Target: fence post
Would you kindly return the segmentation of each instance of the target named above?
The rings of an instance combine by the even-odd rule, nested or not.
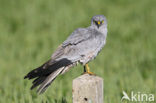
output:
[[[72,91],[73,95],[72,93],[73,99],[73,103],[103,103],[103,79],[100,77],[92,75],[86,74],[84,74],[73,80],[73,87]]]

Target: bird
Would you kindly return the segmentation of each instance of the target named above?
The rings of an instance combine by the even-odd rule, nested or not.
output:
[[[57,76],[65,73],[73,67],[79,65],[77,64],[81,64],[84,68],[84,74],[94,75],[94,73],[90,71],[88,64],[91,61],[97,56],[106,43],[107,31],[107,21],[105,16],[103,15],[96,15],[91,18],[91,25],[85,28],[79,28],[75,30],[71,34],[56,50],[52,55],[51,58],[42,65],[35,69],[29,72],[24,78],[25,79],[33,79],[31,90],[37,87],[37,93],[39,93],[40,94],[45,92],[46,90],[50,85],[56,78]]]

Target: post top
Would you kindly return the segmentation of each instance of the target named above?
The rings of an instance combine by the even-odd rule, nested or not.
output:
[[[73,87],[72,91],[73,95],[72,98],[73,96],[73,103],[103,103],[103,79],[100,77],[93,75],[85,74],[83,75],[82,75],[73,80]]]
[[[103,81],[103,78],[102,78],[98,76],[86,74],[84,74],[80,76],[73,80],[73,82],[79,82],[77,81],[82,82],[96,82]]]

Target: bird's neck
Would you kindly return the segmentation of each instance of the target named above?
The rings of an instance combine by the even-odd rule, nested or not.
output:
[[[107,36],[107,28],[105,27],[101,27],[101,29],[100,27],[98,31]]]
[[[96,27],[90,26],[90,28],[95,29],[99,32],[105,35],[106,38],[107,35],[107,27],[103,26],[98,28],[95,26]]]

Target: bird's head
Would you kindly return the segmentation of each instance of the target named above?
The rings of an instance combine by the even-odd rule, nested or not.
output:
[[[103,28],[107,28],[107,21],[105,16],[103,15],[95,15],[97,16],[93,16],[91,20],[91,26],[93,26],[97,28],[98,29]]]

